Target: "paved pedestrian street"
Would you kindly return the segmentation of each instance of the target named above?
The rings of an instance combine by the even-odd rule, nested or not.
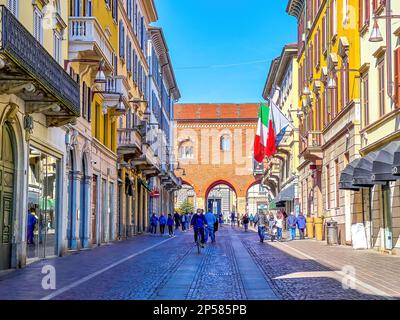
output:
[[[254,230],[244,233],[241,229],[225,226],[217,232],[217,243],[209,244],[199,255],[193,243],[193,232],[179,233],[173,238],[147,235],[135,237],[127,241],[119,242],[59,258],[40,261],[0,277],[0,299],[54,299],[58,300],[105,299],[147,299],[151,300],[202,299],[210,300],[217,299],[237,300],[256,299],[276,300],[329,299],[391,299],[400,297],[400,279],[396,276],[400,271],[400,257],[379,254],[371,251],[355,251],[348,247],[339,246],[329,247],[324,243],[311,240],[299,240],[281,243],[268,241],[260,243]],[[47,265],[54,266],[56,271],[56,290],[46,290],[42,289],[42,268]]]

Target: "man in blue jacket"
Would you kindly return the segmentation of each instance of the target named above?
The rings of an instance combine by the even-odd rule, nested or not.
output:
[[[216,242],[215,241],[215,237],[214,226],[216,222],[216,218],[214,214],[208,211],[205,215],[204,217],[206,222],[207,227],[205,229],[205,243],[207,243],[209,235],[211,238],[212,243]]]
[[[299,213],[298,217],[297,218],[297,226],[299,230],[300,238],[300,239],[304,239],[304,231],[306,227],[306,219],[302,213]]]
[[[290,213],[287,219],[287,223],[290,233],[290,238],[291,240],[295,240],[296,236],[296,226],[297,220],[296,216],[292,213]]]
[[[191,225],[193,226],[194,232],[194,238],[195,242],[197,242],[198,236],[199,233],[201,237],[201,247],[204,248],[205,238],[205,227],[206,223],[205,218],[203,213],[203,209],[197,209],[197,210],[196,214],[194,214],[191,221]]]

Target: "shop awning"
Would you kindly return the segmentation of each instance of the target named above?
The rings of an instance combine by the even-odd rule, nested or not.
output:
[[[283,207],[285,206],[284,202],[276,202],[276,200],[273,200],[269,203],[268,208],[270,210],[278,210]]]
[[[370,153],[366,156],[360,159],[360,160],[356,166],[355,165],[353,176],[353,186],[358,187],[372,187],[376,184],[382,184],[382,182],[372,180],[373,171],[373,162],[376,158],[379,152],[375,151]]]
[[[281,191],[278,195],[275,200],[277,204],[280,202],[293,201],[295,197],[295,185],[293,181],[292,183],[291,183],[283,189]]]
[[[376,182],[382,181],[383,182],[390,181],[394,181],[400,178],[393,175],[392,173],[394,161],[394,157],[395,151],[400,148],[400,141],[394,141],[385,146],[385,147],[377,152],[377,155],[373,162],[372,174],[372,180]]]
[[[356,166],[357,166],[361,159],[355,159],[355,160],[349,163],[346,167],[341,173],[339,183],[339,189],[344,190],[350,190],[357,191],[360,189],[353,185],[353,180],[354,170]]]
[[[400,179],[400,145],[394,152],[393,163],[392,170],[392,174],[398,178],[396,179]]]

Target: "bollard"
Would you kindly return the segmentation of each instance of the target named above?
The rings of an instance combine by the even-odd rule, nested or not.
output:
[[[323,240],[323,219],[319,217],[317,217],[314,219],[315,229],[315,236],[316,240],[321,241]]]
[[[307,237],[310,239],[314,238],[314,217],[307,217],[306,219],[306,223]]]

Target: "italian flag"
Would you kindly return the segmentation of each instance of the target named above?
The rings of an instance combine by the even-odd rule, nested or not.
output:
[[[273,121],[270,118],[270,107],[262,103],[259,110],[259,117],[258,122],[257,131],[254,142],[254,159],[259,163],[261,163],[266,155],[267,151],[268,127],[268,123]]]

